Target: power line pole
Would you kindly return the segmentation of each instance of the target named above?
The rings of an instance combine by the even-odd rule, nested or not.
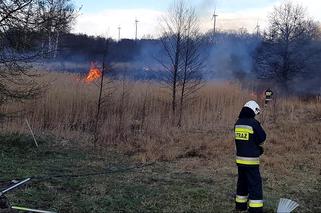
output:
[[[136,26],[135,35],[135,39],[137,42],[138,34],[138,22],[139,22],[136,17],[135,22],[135,28]]]
[[[118,41],[120,41],[120,37],[121,27],[119,25],[118,30]]]

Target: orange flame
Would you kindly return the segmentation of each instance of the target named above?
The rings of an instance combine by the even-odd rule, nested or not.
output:
[[[86,83],[89,83],[94,81],[102,76],[102,74],[101,70],[97,67],[95,63],[91,63],[91,66],[89,72],[86,77],[85,80]]]

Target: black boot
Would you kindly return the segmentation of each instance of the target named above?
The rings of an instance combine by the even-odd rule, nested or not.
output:
[[[247,203],[238,203],[236,202],[235,210],[238,211],[247,211]]]
[[[263,208],[249,208],[248,212],[251,213],[263,213]]]

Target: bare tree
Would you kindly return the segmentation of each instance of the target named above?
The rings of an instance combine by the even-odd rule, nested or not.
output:
[[[74,7],[70,0],[38,0],[37,4],[38,4],[37,14],[38,22],[38,31],[41,32],[42,38],[42,48],[47,50],[48,54],[49,53],[55,58],[57,54],[58,47],[60,35],[63,33],[69,32],[71,28],[71,24],[72,24],[76,17],[77,12]]]
[[[194,10],[191,10],[187,19],[187,24],[185,28],[183,39],[182,52],[181,52],[183,60],[182,65],[182,75],[180,78],[179,76],[180,92],[179,113],[178,124],[179,128],[182,124],[183,112],[184,106],[188,99],[198,90],[203,86],[203,81],[201,71],[203,67],[203,61],[201,55],[202,42],[203,38],[199,33],[198,20]]]
[[[35,97],[33,96],[39,93],[39,89],[32,79],[30,74],[26,72],[27,65],[35,56],[35,54],[29,54],[24,50],[28,49],[28,42],[22,38],[25,36],[20,36],[21,30],[22,28],[26,31],[31,29],[34,20],[32,17],[32,0],[26,1],[23,0],[19,1],[7,1],[1,1],[0,8],[0,97],[0,104],[13,100],[22,100]],[[14,36],[18,34],[19,36]]]
[[[112,84],[112,79],[107,76],[108,72],[112,70],[112,67],[109,65],[108,60],[111,39],[109,38],[105,38],[105,43],[102,48],[102,63],[101,76],[99,84],[97,85],[99,89],[98,90],[98,95],[96,116],[95,116],[93,124],[93,144],[95,148],[101,137],[101,130],[100,126],[105,119],[107,119],[103,116],[105,116],[103,112],[107,106],[111,104],[110,99],[111,96],[113,92],[114,88]]]
[[[163,17],[163,34],[161,40],[165,53],[170,62],[162,62],[164,68],[168,71],[168,75],[166,77],[166,83],[170,84],[172,95],[172,111],[174,115],[176,111],[176,101],[178,78],[179,65],[181,61],[181,55],[182,37],[186,24],[186,15],[187,9],[186,11],[185,5],[183,1],[176,1],[174,5],[170,8],[169,13],[167,17]]]
[[[313,41],[316,39],[318,30],[317,25],[314,21],[307,19],[305,11],[301,6],[289,2],[285,2],[280,6],[275,8],[269,19],[269,26],[268,30],[264,35],[264,40],[257,52],[255,64],[255,70],[259,75],[261,77],[275,80],[283,89],[287,93],[289,89],[289,83],[299,75],[310,71],[308,66],[316,61],[317,61],[320,56],[320,49],[313,46]]]
[[[172,100],[171,109],[172,107],[173,122],[175,122],[177,113],[177,104],[179,95],[180,94],[180,111],[178,125],[181,126],[182,115],[184,102],[184,98],[193,91],[196,91],[200,82],[199,70],[201,63],[200,64],[199,49],[200,47],[198,42],[200,37],[197,33],[198,32],[197,23],[197,17],[194,9],[188,6],[184,0],[177,0],[170,9],[167,16],[163,17],[162,22],[162,34],[161,41],[165,54],[166,60],[159,60],[167,72],[164,81],[169,87],[171,91]],[[182,91],[179,93],[179,89]]]
[[[97,144],[98,138],[99,140],[98,127],[100,118],[102,103],[103,105],[103,99],[104,81],[105,74],[107,67],[106,62],[106,58],[108,53],[109,41],[107,38],[105,42],[105,49],[103,53],[102,61],[102,65],[101,78],[99,86],[99,92],[97,104],[97,108],[96,115],[94,123],[94,128],[93,133],[94,139],[93,141],[95,147]]]
[[[32,63],[41,56],[42,51],[38,48],[36,38],[40,31],[37,31],[42,23],[39,18],[39,0],[1,0],[0,3],[0,105],[8,101],[20,101],[33,98],[41,92],[42,87],[37,84],[35,80],[35,75],[31,72]],[[56,14],[51,17],[57,19],[63,18],[60,14]]]

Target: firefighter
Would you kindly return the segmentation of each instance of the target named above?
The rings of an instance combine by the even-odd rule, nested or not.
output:
[[[273,94],[272,90],[268,88],[265,92],[265,105],[267,105],[272,99]]]
[[[254,101],[250,101],[245,104],[240,113],[234,128],[235,132],[236,154],[236,161],[238,168],[238,176],[236,198],[236,211],[246,211],[247,209],[252,213],[259,213],[263,211],[263,201],[262,182],[259,167],[260,162],[259,158],[263,153],[262,145],[266,138],[266,134],[260,124],[254,117],[260,113],[260,106]]]

